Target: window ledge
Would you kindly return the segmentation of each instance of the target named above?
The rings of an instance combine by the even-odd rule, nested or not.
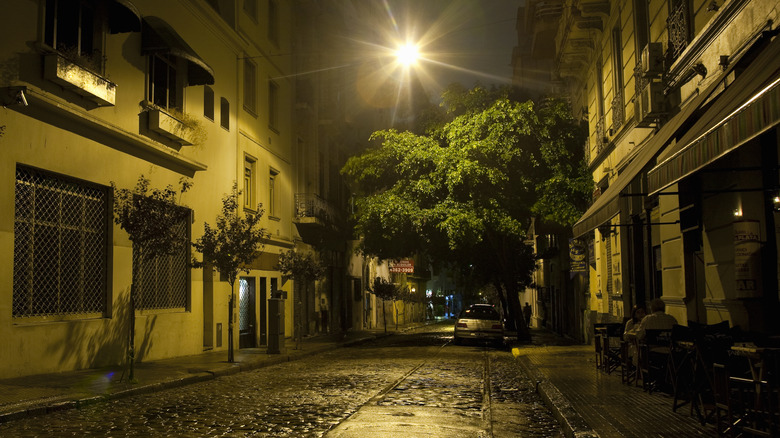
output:
[[[178,143],[184,145],[194,145],[197,141],[197,126],[192,126],[182,121],[165,111],[159,108],[150,106],[148,109],[148,126],[150,130]]]
[[[44,55],[44,77],[48,80],[63,86],[81,95],[100,106],[114,106],[116,99],[116,89],[117,85],[56,53]]]
[[[269,220],[278,222],[282,220],[280,218],[275,216],[269,215],[268,218]]]
[[[195,172],[207,170],[207,166],[170,148],[149,140],[145,137],[127,130],[66,101],[61,97],[43,90],[29,83],[20,81],[12,81],[11,86],[22,86],[30,106],[12,105],[8,108],[66,129],[71,129],[75,126],[86,128],[84,136],[121,151],[178,172],[192,176]]]

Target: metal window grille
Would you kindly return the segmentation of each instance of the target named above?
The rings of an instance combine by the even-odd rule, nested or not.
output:
[[[133,249],[133,262],[138,278],[136,288],[136,308],[140,310],[171,309],[186,308],[189,286],[189,259],[190,255],[188,242],[190,236],[189,221],[190,215],[182,215],[182,219],[177,225],[175,230],[182,239],[184,243],[174,255],[165,255],[149,258],[141,258],[137,250]]]
[[[85,315],[105,312],[106,308],[108,201],[106,188],[84,183],[17,165],[15,190],[14,253],[13,295],[12,313],[14,318],[62,315]]]

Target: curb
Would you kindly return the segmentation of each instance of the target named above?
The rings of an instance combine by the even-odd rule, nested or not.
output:
[[[254,370],[301,359],[325,352],[348,346],[360,344],[392,335],[392,333],[368,336],[328,346],[321,346],[295,355],[287,354],[264,360],[256,360],[216,369],[204,369],[200,374],[158,382],[140,385],[136,387],[122,390],[108,394],[71,399],[66,396],[58,397],[52,400],[38,404],[31,402],[29,407],[10,412],[0,413],[0,424],[29,417],[38,416],[65,410],[76,409],[90,405],[137,395],[148,394],[207,381],[245,371]]]
[[[527,377],[536,382],[536,392],[540,395],[544,402],[551,411],[563,429],[564,434],[569,438],[595,438],[599,436],[576,411],[570,403],[556,387],[535,367],[531,363],[527,356],[518,356],[517,362]]]

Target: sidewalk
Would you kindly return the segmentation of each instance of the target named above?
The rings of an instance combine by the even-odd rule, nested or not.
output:
[[[521,367],[529,377],[537,381],[538,391],[560,421],[568,437],[685,437],[718,436],[715,427],[710,424],[702,426],[694,416],[689,415],[689,404],[677,409],[677,413],[672,411],[672,397],[658,392],[648,394],[639,387],[622,383],[619,370],[609,375],[596,369],[594,346],[577,344],[548,331],[531,329],[533,345],[519,345],[512,350]]]
[[[10,379],[0,379],[0,423],[28,416],[43,414],[54,411],[75,408],[97,402],[140,394],[149,393],[211,379],[221,376],[295,360],[337,348],[370,340],[385,336],[384,328],[370,330],[350,331],[345,336],[340,334],[316,336],[303,339],[300,348],[295,349],[295,343],[290,339],[286,339],[286,351],[282,354],[268,354],[265,347],[234,350],[234,363],[227,363],[227,351],[207,352],[198,355],[148,362],[137,363],[135,367],[135,378],[138,383],[130,383],[121,366],[42,375],[36,375]],[[416,323],[398,327],[398,332],[411,330],[425,324]],[[395,333],[395,327],[388,327],[387,334]]]

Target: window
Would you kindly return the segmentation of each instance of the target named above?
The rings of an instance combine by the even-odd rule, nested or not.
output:
[[[187,308],[190,282],[189,273],[189,265],[190,253],[188,244],[184,244],[174,255],[163,255],[152,258],[142,258],[137,251],[133,249],[133,266],[138,274],[137,287],[136,308],[140,310],[175,309],[182,309]],[[189,210],[183,207],[176,207],[179,211],[181,218],[174,230],[185,242],[190,242],[190,217]]]
[[[220,123],[223,128],[229,130],[230,126],[230,108],[229,103],[226,98],[220,98],[220,109],[221,119]]]
[[[256,172],[255,173],[256,161],[250,157],[245,157],[244,162],[244,185],[243,189],[244,195],[244,207],[248,209],[252,209],[256,208],[255,193],[256,182],[255,178]]]
[[[183,105],[183,80],[179,75],[184,69],[179,68],[180,58],[175,57],[167,54],[155,54],[150,56],[149,93],[152,102],[159,107],[170,110],[175,110],[182,111]]]
[[[277,177],[279,172],[271,168],[269,175],[269,192],[268,209],[268,213],[269,217],[276,217],[276,190],[275,186]]]
[[[669,16],[667,20],[669,39],[668,43],[669,57],[674,60],[684,51],[691,39],[692,29],[690,0],[673,0],[668,3],[669,7]]]
[[[246,14],[252,18],[252,19],[257,20],[257,0],[244,0],[243,5],[243,9]]]
[[[256,66],[250,59],[244,59],[244,109],[253,114],[256,114],[256,96],[257,92],[256,87]]]
[[[623,125],[624,119],[623,77],[622,36],[620,27],[617,26],[613,29],[612,36],[613,92],[613,99],[611,103],[612,111],[612,127],[615,132]]]
[[[271,42],[278,45],[279,40],[278,13],[278,6],[276,0],[269,0],[268,7],[268,37]]]
[[[269,83],[269,106],[268,110],[269,116],[269,128],[276,130],[278,127],[278,86],[275,82],[271,81]]]
[[[204,103],[203,101],[204,109],[204,117],[210,120],[214,121],[215,113],[215,108],[214,93],[212,89],[208,86],[204,86]]]
[[[110,239],[108,235],[110,219],[107,188],[37,170],[23,166],[16,166],[15,196],[13,282],[13,317],[93,315],[106,313],[108,243]]]
[[[102,47],[105,22],[105,14],[97,8],[96,2],[86,1],[46,0],[45,8],[44,43],[57,50],[65,57],[76,63],[88,68],[98,73],[102,73],[103,67]]]

